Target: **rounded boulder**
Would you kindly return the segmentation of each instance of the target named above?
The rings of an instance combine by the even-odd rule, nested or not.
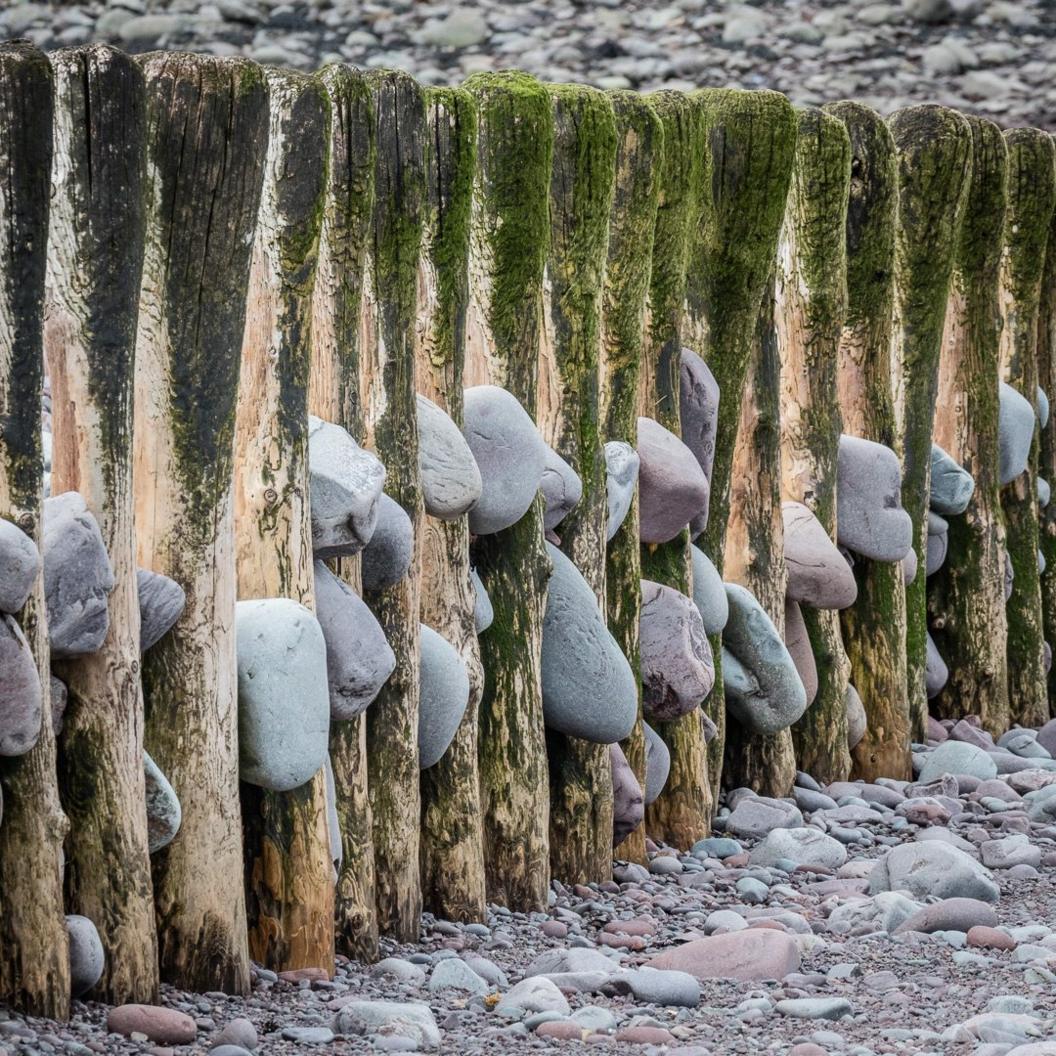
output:
[[[638,422],[638,454],[640,459],[639,482],[640,539],[646,544],[656,544],[670,541],[707,507],[710,491],[708,480],[692,452],[678,437],[651,418],[639,417]]]
[[[364,591],[378,592],[392,587],[408,574],[414,552],[414,539],[412,523],[406,511],[395,501],[383,493],[378,500],[376,525],[372,535],[362,552],[362,581]]]
[[[955,515],[963,513],[967,508],[974,492],[975,484],[973,477],[964,469],[938,444],[933,443],[931,450],[931,480],[929,498],[929,507],[937,513],[944,515]]]
[[[41,557],[35,542],[13,522],[0,519],[0,612],[17,614],[25,605],[41,567]]]
[[[693,574],[693,600],[700,614],[706,634],[713,635],[721,633],[728,619],[728,603],[722,579],[711,560],[698,547],[691,545],[692,570]]]
[[[36,744],[40,734],[43,717],[43,697],[42,686],[36,662],[20,626],[12,616],[4,614],[0,619],[0,756],[20,756],[30,751]]]
[[[480,498],[482,487],[480,471],[462,432],[446,412],[420,393],[417,397],[417,419],[419,438],[419,463],[425,512],[441,520],[451,521],[468,512]]]
[[[622,441],[610,441],[605,444],[607,515],[606,541],[611,541],[616,534],[629,512],[632,504],[639,475],[640,460],[638,454],[630,444]]]
[[[420,646],[421,650],[419,722],[418,728],[419,768],[425,769],[434,765],[441,759],[455,736],[469,700],[470,683],[465,665],[457,651],[446,639],[422,623],[420,627]]]
[[[802,503],[788,501],[781,503],[784,531],[784,554],[788,573],[787,596],[796,602],[817,609],[843,609],[853,604],[857,596],[857,586],[852,570],[814,513]]]
[[[642,789],[619,744],[609,744],[609,751],[613,791],[613,848],[617,847],[640,825],[644,818],[644,798]]]
[[[649,805],[657,799],[662,792],[668,780],[671,764],[670,750],[658,733],[643,721],[643,730],[646,741],[646,783],[644,793],[645,804]]]
[[[898,562],[905,557],[912,544],[912,521],[901,505],[901,467],[896,453],[884,445],[844,434],[840,437],[838,453],[837,486],[837,538],[840,546],[869,559],[882,562]]]

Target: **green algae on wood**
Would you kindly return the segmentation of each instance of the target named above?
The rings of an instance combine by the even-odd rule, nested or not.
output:
[[[947,558],[928,583],[928,611],[930,631],[950,673],[948,684],[930,704],[938,718],[958,719],[976,714],[990,733],[997,737],[1010,726],[1007,670],[1004,542],[999,481],[999,390],[1001,317],[998,289],[1003,226],[1006,211],[1008,151],[1000,129],[990,120],[967,116],[973,137],[972,180],[955,256],[941,360],[933,440],[974,477],[974,490],[964,515],[949,517]]]
[[[957,241],[971,179],[972,135],[966,120],[955,111],[936,105],[917,105],[898,110],[887,119],[896,149],[899,190],[899,205],[895,247],[895,404],[903,445],[902,503],[912,519],[918,574],[906,588],[907,687],[911,737],[922,739],[928,710],[924,678],[927,634],[925,568],[932,433],[945,314]]]
[[[541,503],[538,498],[521,520],[506,530],[476,539],[472,557],[494,607],[494,622],[480,640],[486,682],[480,708],[479,757],[487,898],[521,912],[545,908],[549,884],[549,802],[541,691],[541,635],[551,563],[544,546]],[[508,389],[534,418],[537,409],[539,352],[542,333],[544,272],[549,249],[549,195],[554,136],[552,100],[547,89],[530,76],[514,73],[473,75],[466,83],[478,107],[478,152],[470,249],[470,280],[464,384],[494,384]]]
[[[637,445],[638,391],[645,333],[645,315],[659,187],[658,178],[663,148],[663,125],[647,98],[630,91],[620,90],[608,93],[614,108],[617,136],[613,206],[610,218],[608,257],[602,307],[601,395],[603,440]],[[606,568],[606,601],[608,626],[634,671],[640,668],[639,630],[641,564],[637,488],[629,512],[609,544]],[[646,748],[641,709],[641,688],[639,683],[639,719],[632,734],[621,743],[624,754],[644,791],[646,774]],[[641,863],[646,861],[644,824],[618,845],[617,854]]]
[[[1047,241],[1056,198],[1056,174],[1053,141],[1047,133],[1030,127],[1007,130],[1003,135],[1008,149],[1008,193],[1000,277],[1000,296],[1003,324],[1001,335],[1001,377],[1035,406],[1038,381],[1037,342],[1039,307]],[[1036,480],[1040,444],[1035,430],[1027,470],[1003,488],[1001,498],[1006,527],[1006,546],[1013,572],[1012,592],[1006,604],[1008,692],[1012,720],[1024,726],[1039,726],[1051,717],[1044,660],[1044,634],[1041,590],[1038,565],[1039,529]]]

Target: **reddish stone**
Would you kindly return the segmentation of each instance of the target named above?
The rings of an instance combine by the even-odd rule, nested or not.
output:
[[[642,1025],[631,1027],[618,1031],[615,1037],[615,1041],[639,1044],[664,1045],[673,1044],[676,1039],[669,1031],[663,1028]]]
[[[969,946],[999,950],[1012,950],[1016,948],[1016,941],[1005,932],[996,928],[980,925],[975,925],[967,933],[967,942]]]
[[[182,1045],[192,1043],[197,1037],[197,1026],[191,1017],[179,1011],[160,1006],[136,1004],[126,1004],[110,1009],[107,1019],[107,1031],[128,1037],[135,1033],[144,1034],[149,1040],[162,1044]]]
[[[327,971],[321,968],[315,967],[304,967],[306,968],[295,969],[278,973],[278,978],[283,981],[296,984],[303,980],[307,980],[311,982],[320,981],[329,981],[330,977]]]
[[[547,920],[540,925],[540,931],[549,938],[561,939],[567,937],[568,933],[568,927],[563,922],[555,920]]]
[[[747,981],[766,979],[778,979],[799,970],[801,958],[798,946],[792,936],[766,928],[749,928],[741,931],[698,939],[665,951],[647,962],[648,967],[686,971],[699,979],[726,978]]]
[[[788,1056],[827,1056],[826,1050],[814,1043],[808,1042],[795,1045],[789,1051]]]
[[[549,1037],[562,1040],[572,1040],[579,1041],[583,1039],[585,1032],[579,1024],[570,1020],[554,1020],[544,1022],[537,1027],[535,1033],[542,1037]]]
[[[641,936],[633,935],[619,935],[606,932],[601,932],[598,937],[599,943],[611,948],[621,948],[635,951],[639,951],[645,948],[646,944],[645,940]]]
[[[742,853],[730,856],[724,860],[723,864],[727,869],[744,868],[749,864],[749,855],[747,851]]]
[[[766,929],[784,932],[788,933],[788,928],[778,920],[767,918],[756,918],[748,921],[748,927],[751,929]]]
[[[610,920],[605,926],[603,931],[618,934],[645,936],[650,936],[656,933],[656,923],[648,918],[641,917],[628,920]]]

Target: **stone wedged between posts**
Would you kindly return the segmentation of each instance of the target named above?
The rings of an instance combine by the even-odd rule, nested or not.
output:
[[[901,501],[902,473],[897,455],[884,445],[845,434],[839,440],[837,483],[837,510],[838,542],[841,547],[875,561],[886,562],[902,561],[912,547],[912,522]]]
[[[540,485],[544,503],[544,529],[549,532],[554,530],[579,502],[582,497],[583,488],[582,481],[577,473],[558,453],[548,446],[544,471]]]
[[[667,782],[671,765],[670,749],[659,735],[647,723],[643,722],[643,730],[646,741],[646,783],[644,793],[645,804],[649,805],[657,799],[662,792]]]
[[[638,479],[640,462],[638,454],[630,444],[622,441],[610,441],[605,444],[607,513],[606,532],[606,542],[611,541],[616,534],[629,512],[632,504]]]
[[[408,574],[414,553],[414,537],[411,519],[403,508],[386,494],[382,493],[378,500],[376,525],[373,532],[362,552],[361,562],[363,587],[365,591],[380,592],[398,583]]]
[[[148,841],[149,852],[153,854],[165,847],[177,836],[182,820],[182,811],[178,796],[169,781],[148,753],[144,752],[144,764]]]
[[[34,541],[13,522],[0,519],[0,612],[16,615],[25,605],[41,567],[41,556]]]
[[[850,567],[822,525],[807,506],[798,502],[787,501],[782,503],[782,514],[784,530],[784,554],[788,576],[786,594],[792,601],[818,609],[843,609],[853,604],[857,596],[857,587]]]
[[[448,641],[423,623],[420,627],[420,693],[418,731],[419,767],[425,769],[436,764],[448,749],[460,724],[469,700],[470,685],[468,673],[460,655]]]
[[[41,682],[35,659],[20,626],[12,616],[4,614],[0,619],[0,756],[20,756],[30,751],[36,744],[40,734],[42,718],[43,695]]]
[[[609,750],[613,789],[613,846],[616,847],[641,824],[644,818],[645,801],[642,788],[619,745],[611,743]]]
[[[726,624],[729,613],[729,607],[722,579],[711,560],[694,544],[690,546],[693,576],[693,598],[701,617],[705,631],[709,636],[721,633]]]
[[[140,649],[143,653],[157,643],[176,623],[183,611],[186,603],[186,593],[177,582],[169,577],[140,567],[137,571],[137,587],[140,616]]]
[[[651,418],[640,417],[638,421],[639,489],[639,536],[644,544],[668,543],[708,506],[710,491],[708,480],[692,452],[678,437]]]
[[[454,421],[439,407],[425,396],[417,394],[417,418],[419,438],[419,464],[425,513],[442,520],[452,521],[468,512],[480,498],[482,487],[480,471],[464,436]]]

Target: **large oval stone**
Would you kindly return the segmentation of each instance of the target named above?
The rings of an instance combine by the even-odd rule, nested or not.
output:
[[[177,795],[169,781],[149,754],[144,752],[144,765],[148,838],[148,849],[150,854],[154,854],[172,842],[179,830],[182,820],[182,809]]]
[[[885,445],[844,434],[839,441],[837,486],[837,536],[840,546],[875,561],[890,562],[901,561],[912,546],[912,521],[901,505],[901,468],[897,455]]]
[[[929,510],[928,516],[926,550],[925,554],[926,562],[926,575],[931,576],[941,568],[945,561],[948,548],[948,522],[943,518]]]
[[[905,843],[893,848],[878,862],[869,875],[869,890],[871,894],[887,891],[908,891],[913,898],[936,897],[940,899],[959,898],[970,898],[985,902],[997,902],[1000,890],[988,870],[963,851],[953,846],[933,840],[923,842]]]
[[[487,630],[491,625],[494,619],[494,610],[487,591],[475,569],[471,573],[471,579],[474,592],[474,622],[475,630],[478,635]]]
[[[376,592],[393,586],[405,577],[409,571],[414,549],[413,527],[410,518],[402,506],[383,493],[378,500],[376,525],[372,535],[362,552],[362,581],[364,590]]]
[[[690,449],[676,436],[653,419],[640,417],[638,423],[640,539],[647,544],[665,543],[673,539],[697,515],[706,507],[710,494],[708,480]]]
[[[316,613],[326,644],[326,659],[331,719],[348,720],[360,715],[372,703],[395,668],[395,656],[378,621],[368,606],[350,586],[333,574],[324,562],[316,561],[314,568],[316,595]]]
[[[43,718],[42,703],[43,697],[41,680],[33,654],[19,625],[12,616],[4,614],[0,619],[0,756],[20,756],[33,749],[39,737]]]
[[[714,681],[714,661],[700,614],[692,600],[670,587],[647,580],[641,580],[640,655],[644,711],[651,719],[668,720],[680,717],[700,706],[711,691]]]
[[[955,515],[963,513],[966,509],[974,492],[975,483],[973,477],[964,469],[938,444],[933,443],[931,450],[931,480],[929,498],[929,507],[937,513],[945,515]]]
[[[417,394],[417,420],[419,435],[419,463],[425,512],[444,521],[451,521],[468,512],[480,498],[482,486],[480,471],[462,432],[448,414],[426,397]]]
[[[544,501],[544,529],[552,532],[579,502],[582,496],[583,487],[581,479],[571,465],[552,448],[548,446],[544,471],[540,485]]]
[[[423,623],[420,627],[420,646],[421,652],[419,722],[418,730],[419,768],[425,769],[434,765],[443,757],[458,729],[468,703],[470,687],[468,673],[460,655],[450,643]]]
[[[310,509],[313,551],[316,557],[326,559],[354,554],[362,550],[373,534],[377,517],[377,505],[385,479],[385,468],[376,456],[360,447],[348,432],[338,425],[309,416]]]
[[[726,677],[726,653],[734,659],[730,670],[741,677],[726,682],[726,705],[740,722],[755,733],[775,734],[798,720],[806,709],[806,694],[795,665],[773,622],[752,593],[740,585],[727,583],[725,587],[730,609],[729,619],[723,633],[724,659],[724,681]]]
[[[607,525],[606,540],[610,542],[619,529],[630,510],[633,500],[638,479],[640,462],[638,454],[630,444],[622,441],[610,441],[605,444],[607,504]]]
[[[748,981],[768,979],[779,979],[799,969],[801,960],[798,946],[792,935],[776,930],[756,928],[696,939],[665,951],[645,963],[649,967],[685,971],[701,980],[715,978]]]
[[[547,550],[553,564],[543,627],[541,664],[544,719],[549,727],[565,734],[601,744],[611,744],[629,735],[637,718],[638,692],[635,678],[630,666],[607,627],[595,595],[576,567],[560,550],[548,543]]]
[[[97,928],[89,918],[72,914],[65,917],[69,944],[70,988],[72,997],[80,997],[94,986],[102,976],[105,966],[105,952]]]
[[[642,789],[619,744],[610,744],[609,751],[613,790],[614,811],[613,826],[613,848],[617,847],[640,825],[644,818],[644,799]]]
[[[102,646],[109,628],[108,595],[113,590],[115,582],[109,558],[97,521],[77,492],[67,492],[44,501],[42,550],[49,639],[52,656],[66,658],[94,653]]]
[[[496,386],[484,385],[466,389],[464,395],[464,418],[463,433],[479,469],[482,483],[481,497],[469,513],[470,531],[477,535],[492,534],[514,525],[527,513],[539,488],[545,467],[547,447],[541,438],[531,417],[512,394]]]
[[[843,609],[853,604],[857,596],[857,586],[852,570],[814,513],[803,503],[788,501],[781,503],[784,531],[784,552],[788,576],[786,593],[791,600],[818,609]]]
[[[141,568],[137,572],[137,586],[140,617],[140,649],[143,653],[158,642],[173,626],[182,614],[186,601],[186,596],[182,587],[170,577]]]
[[[710,369],[701,357],[688,348],[682,348],[680,366],[680,423],[682,440],[692,452],[710,484],[715,452],[720,394],[718,383]],[[694,537],[706,528],[709,514],[709,503],[707,502],[693,519],[691,530]]]
[[[25,605],[41,567],[41,558],[35,542],[13,522],[0,519],[0,612],[17,614]]]
[[[784,641],[804,688],[807,708],[814,700],[818,690],[818,677],[816,663],[801,609],[797,603],[786,597],[784,613]]]
[[[693,584],[693,600],[700,614],[706,634],[712,635],[721,633],[728,619],[728,603],[722,579],[711,560],[697,546],[691,545]]]
[[[646,741],[646,784],[644,792],[646,806],[655,801],[663,791],[669,777],[671,762],[670,750],[659,734],[643,721],[643,730]]]
[[[245,782],[276,791],[287,791],[305,784],[323,767],[328,748],[330,714],[325,639],[318,620],[307,608],[287,598],[244,600],[236,605],[236,638],[238,677],[240,776]]]
[[[845,695],[845,709],[848,735],[848,748],[853,750],[862,739],[867,731],[867,715],[861,698],[854,686],[849,683]]]
[[[1003,486],[1009,483],[1025,471],[1028,464],[1031,445],[1037,420],[1034,408],[1026,398],[1009,384],[1001,382],[999,386],[999,484]]]

